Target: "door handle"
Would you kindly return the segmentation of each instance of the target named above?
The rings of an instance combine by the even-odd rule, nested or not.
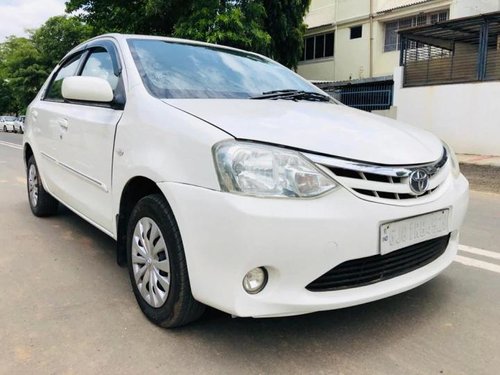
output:
[[[59,119],[58,122],[59,126],[63,129],[67,131],[68,129],[68,120],[66,119]]]

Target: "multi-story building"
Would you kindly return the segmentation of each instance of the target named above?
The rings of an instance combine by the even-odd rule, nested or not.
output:
[[[298,73],[310,80],[335,82],[344,81],[370,81],[371,78],[384,77],[390,78],[399,62],[399,39],[398,30],[447,20],[492,12],[500,10],[500,0],[313,0],[305,20],[308,27],[304,41],[304,56],[298,67]]]

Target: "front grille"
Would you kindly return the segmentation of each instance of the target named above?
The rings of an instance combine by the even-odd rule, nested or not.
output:
[[[306,288],[311,291],[317,292],[324,291],[330,291],[358,287],[378,282],[399,276],[429,264],[443,254],[449,243],[450,235],[445,236],[433,239],[397,250],[385,255],[378,255],[351,260],[340,264],[309,284]]]
[[[390,191],[392,187],[387,185],[388,184],[404,186],[408,185],[408,177],[394,177],[389,175],[370,173],[334,167],[327,167],[337,177],[345,178],[344,182],[349,183],[348,179],[353,179],[360,180],[365,184],[372,182],[370,181],[384,183],[384,184],[375,189],[371,189],[352,187],[354,191],[360,194],[379,198],[392,199],[413,199],[428,195],[435,191],[438,186],[427,190],[424,194],[416,195],[410,192],[403,193]],[[439,169],[435,169],[429,173],[431,180]]]
[[[357,194],[373,200],[385,199],[386,200],[405,200],[418,199],[430,195],[439,188],[449,175],[450,170],[447,153],[444,149],[442,157],[435,162],[422,165],[400,166],[388,166],[372,164],[361,162],[344,160],[336,158],[313,155],[306,155],[312,160],[333,174],[333,177],[341,184],[350,189]],[[416,194],[410,189],[409,178],[412,172],[418,169],[425,170],[429,176],[429,185],[426,191],[422,194]]]

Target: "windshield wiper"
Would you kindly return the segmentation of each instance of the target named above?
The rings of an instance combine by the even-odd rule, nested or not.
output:
[[[316,92],[310,91],[306,91],[291,89],[285,89],[281,90],[276,90],[264,92],[261,95],[250,97],[250,99],[278,99],[299,100],[322,101],[326,102],[332,100],[329,96]]]

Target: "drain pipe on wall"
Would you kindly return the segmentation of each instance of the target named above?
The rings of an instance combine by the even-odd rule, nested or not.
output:
[[[370,22],[369,29],[370,27],[369,34],[369,77],[372,78],[373,76],[373,16],[373,0],[370,0],[370,15],[369,13]]]

